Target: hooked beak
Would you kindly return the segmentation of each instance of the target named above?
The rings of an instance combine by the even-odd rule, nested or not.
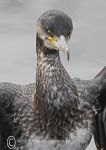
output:
[[[66,41],[65,37],[62,35],[61,34],[60,38],[56,37],[51,39],[51,43],[50,41],[51,45],[53,45],[57,50],[64,51],[67,57],[67,58],[69,62],[70,54]]]

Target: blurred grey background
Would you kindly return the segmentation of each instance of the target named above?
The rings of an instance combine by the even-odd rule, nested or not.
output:
[[[79,77],[85,79],[89,79],[95,76],[101,69],[106,63],[106,0],[68,0],[64,1],[60,0],[6,0],[0,0],[0,71],[0,81],[9,81],[23,84],[35,81],[36,53],[36,46],[35,42],[36,28],[37,20],[40,15],[47,10],[52,9],[60,9],[67,13],[72,18],[74,27],[72,37],[69,43],[69,46],[71,54],[71,58],[69,63],[67,63],[66,57],[61,53],[63,63],[72,77]]]
[[[24,84],[30,83],[35,81],[36,57],[36,40],[35,42],[37,20],[40,15],[47,10],[52,9],[58,9],[62,10],[68,14],[72,18],[74,27],[73,33],[70,41],[69,46],[71,54],[71,58],[69,63],[68,63],[64,54],[61,54],[62,61],[70,75],[73,77],[79,77],[83,79],[90,79],[94,77],[106,64],[106,0],[68,0],[64,1],[60,0],[0,0],[0,71],[0,81],[7,81]],[[87,149],[94,150],[94,144],[90,144],[92,145]]]

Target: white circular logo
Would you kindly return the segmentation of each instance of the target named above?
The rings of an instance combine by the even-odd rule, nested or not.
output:
[[[7,139],[7,146],[9,149],[13,149],[16,148],[16,140],[14,136],[9,136]]]

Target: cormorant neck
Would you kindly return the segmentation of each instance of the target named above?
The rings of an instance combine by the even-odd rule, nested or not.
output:
[[[73,117],[76,116],[77,111],[77,98],[76,89],[74,86],[73,82],[71,82],[71,78],[70,77],[67,73],[60,61],[59,52],[55,50],[50,50],[45,47],[42,40],[37,36],[37,60],[36,81],[36,92],[34,96],[34,107],[35,125],[35,129],[37,133],[37,135],[41,135],[48,138],[49,139],[64,140],[69,137],[73,122]],[[76,102],[74,104],[73,100],[74,101]]]
[[[51,78],[55,72],[55,75],[59,74],[60,77],[60,69],[62,66],[60,59],[59,52],[60,51],[55,50],[51,50],[45,47],[44,43],[43,42],[38,36],[37,34],[36,40],[36,44],[37,58],[37,62],[36,77],[36,93],[38,93],[38,91],[42,91],[42,94],[45,89],[46,86],[46,90],[50,87],[47,87],[51,84],[49,83],[48,85],[48,81],[52,79]],[[36,102],[36,97],[35,100]]]
[[[55,61],[59,60],[60,61],[59,51],[57,50],[52,50],[48,48],[44,45],[43,40],[38,37],[38,35],[37,33],[36,40],[36,45],[37,59],[38,62],[44,58],[47,58],[50,62],[50,60],[52,61],[55,60],[53,61],[57,60]]]

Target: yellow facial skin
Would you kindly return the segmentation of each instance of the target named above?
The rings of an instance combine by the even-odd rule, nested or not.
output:
[[[58,37],[54,34],[50,32],[49,31],[50,34],[47,39],[50,45],[54,47],[55,47],[55,49],[60,51],[64,51],[67,56],[68,62],[69,60],[70,53],[69,50],[67,46],[67,42],[65,37],[63,36],[65,35],[60,35],[62,36]]]
[[[59,39],[55,34],[51,33],[52,34],[48,36],[48,40],[51,45],[57,48],[58,48],[56,45],[56,43]]]

